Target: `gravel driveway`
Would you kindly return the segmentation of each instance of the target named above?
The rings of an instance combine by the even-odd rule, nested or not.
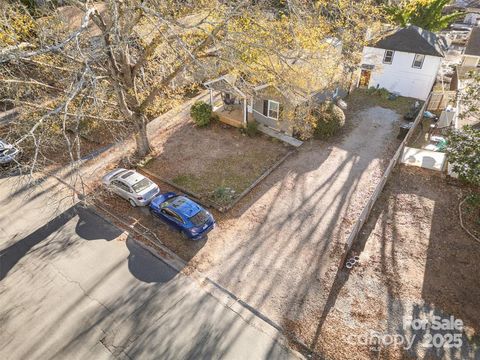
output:
[[[396,139],[400,116],[394,111],[378,107],[374,107],[355,113],[343,135],[329,142],[315,141],[308,142],[262,183],[230,213],[227,218],[220,219],[218,228],[210,235],[206,243],[189,262],[198,269],[275,322],[294,331],[299,323],[311,323],[309,333],[296,334],[308,344],[313,337],[339,261],[342,246],[357,216],[373,190],[399,143]]]

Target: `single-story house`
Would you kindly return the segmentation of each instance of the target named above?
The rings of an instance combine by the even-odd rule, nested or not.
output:
[[[239,128],[246,126],[249,121],[255,121],[262,125],[291,136],[294,131],[294,120],[296,112],[300,106],[313,103],[317,104],[345,96],[346,92],[338,87],[308,94],[291,86],[284,87],[270,84],[265,84],[257,86],[251,86],[231,75],[225,75],[204,84],[210,91],[210,103],[214,111],[219,117],[220,121]]]
[[[435,82],[442,60],[446,46],[445,41],[434,33],[415,26],[407,26],[390,32],[385,36],[369,45],[364,47],[362,56],[361,71],[358,83],[358,87],[377,87],[386,89],[402,96],[426,100]]]

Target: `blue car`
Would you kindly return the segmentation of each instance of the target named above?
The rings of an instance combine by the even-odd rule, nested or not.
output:
[[[180,232],[186,237],[193,240],[199,240],[204,238],[215,226],[215,221],[211,214],[189,198],[172,192],[168,192],[155,197],[150,204],[150,212]]]

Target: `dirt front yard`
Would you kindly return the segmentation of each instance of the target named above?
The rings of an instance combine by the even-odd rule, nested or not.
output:
[[[321,328],[312,334],[310,327],[299,323],[297,331],[308,335],[317,350],[332,359],[344,359],[348,357],[359,359],[437,359],[479,359],[480,354],[480,245],[459,226],[458,203],[470,191],[455,182],[450,182],[433,172],[421,169],[401,166],[393,174],[362,232],[352,254],[360,254],[360,263],[348,273],[344,270],[337,275]],[[463,330],[443,331],[423,329],[417,329],[408,323],[416,319],[433,320],[433,315],[447,320],[451,316],[464,322]],[[461,336],[461,347],[448,347],[449,334]],[[380,343],[371,342],[373,333],[382,334]],[[431,334],[437,342],[432,347]],[[397,336],[393,344],[387,344],[393,337]]]
[[[277,140],[261,134],[251,137],[241,134],[239,130],[224,124],[214,123],[206,128],[199,128],[189,121],[185,121],[179,126],[166,133],[157,147],[158,156],[146,165],[145,169],[159,178],[167,180],[192,193],[196,194],[198,198],[213,201],[223,206],[232,202],[260,176],[293,149]]]

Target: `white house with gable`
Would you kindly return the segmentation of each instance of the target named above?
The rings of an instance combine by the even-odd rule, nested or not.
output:
[[[409,26],[392,31],[369,46],[364,47],[363,52],[360,78],[357,86],[364,87],[376,87],[383,88],[403,96],[426,100],[433,86],[444,55],[444,45],[443,40],[433,33],[415,26]]]

